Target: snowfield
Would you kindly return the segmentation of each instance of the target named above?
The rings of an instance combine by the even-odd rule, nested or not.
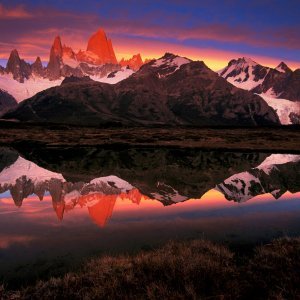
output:
[[[61,84],[64,78],[57,80],[51,81],[47,79],[38,77],[32,77],[29,79],[24,81],[24,83],[21,83],[13,79],[12,74],[6,74],[4,75],[0,75],[0,89],[7,91],[10,94],[19,102],[29,98],[42,91]],[[110,78],[106,77],[101,78],[96,76],[90,76],[90,78],[96,81],[110,84],[114,84],[119,82],[127,78],[134,73],[134,71],[125,67],[123,67],[120,71],[116,72],[115,76]]]
[[[114,77],[104,77],[100,78],[96,76],[90,76],[90,78],[96,81],[111,84],[115,84],[127,78],[133,74],[134,73],[136,73],[133,70],[129,69],[126,67],[122,67],[122,69],[114,74]]]
[[[291,162],[296,162],[300,160],[300,155],[288,154],[273,154],[269,156],[256,168],[263,170],[266,174],[269,174],[272,169],[273,169],[275,165],[279,165],[284,164]]]
[[[11,165],[2,170],[0,174],[0,186],[9,185],[14,185],[17,179],[21,178],[22,176],[26,176],[26,178],[32,180],[35,184],[41,182],[53,179],[57,179],[63,181],[65,181],[64,177],[61,174],[53,172],[38,166],[38,165],[19,156],[19,158]]]
[[[288,125],[292,124],[290,117],[289,118],[290,113],[295,113],[299,115],[300,115],[300,102],[294,102],[286,99],[274,98],[268,95],[264,94],[258,94],[265,102],[275,110],[279,118],[282,125]]]
[[[178,57],[174,58],[162,58],[155,61],[152,65],[155,67],[159,67],[165,65],[169,67],[176,66],[176,67],[175,71],[179,69],[182,65],[187,64],[191,62],[192,61],[188,59],[183,57]]]
[[[63,79],[52,81],[38,77],[33,77],[23,83],[17,82],[19,81],[14,80],[11,74],[6,74],[4,75],[0,75],[0,88],[6,91],[10,94],[19,102],[31,97],[40,92],[46,89],[56,86],[60,85]]]

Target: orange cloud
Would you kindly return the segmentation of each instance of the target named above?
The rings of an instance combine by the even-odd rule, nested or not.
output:
[[[196,47],[184,45],[184,40],[210,40],[237,43],[244,43],[264,47],[264,45],[277,47],[279,45],[295,49],[300,47],[299,34],[296,29],[283,28],[279,30],[265,29],[261,34],[253,32],[247,27],[231,27],[225,24],[199,24],[191,29],[167,24],[163,26],[153,24],[153,16],[138,21],[126,20],[124,16],[114,20],[101,18],[95,14],[77,14],[73,12],[61,11],[53,9],[40,8],[29,12],[22,6],[7,8],[0,4],[0,33],[1,37],[0,48],[0,58],[7,59],[11,50],[16,48],[24,59],[32,61],[39,55],[44,61],[48,61],[51,45],[56,35],[61,35],[63,43],[72,47],[76,52],[80,49],[86,49],[87,41],[90,35],[96,30],[99,25],[103,26],[107,33],[112,39],[115,51],[119,60],[123,57],[128,58],[137,53],[141,53],[144,59],[161,57],[166,52],[170,52],[196,60],[203,60],[212,70],[218,70],[226,66],[230,59],[246,56],[251,58],[264,65],[275,67],[282,61],[286,62],[290,68],[295,69],[300,67],[300,61],[287,60],[283,51],[281,57],[269,57],[265,50],[266,55],[255,55],[239,51]],[[185,19],[180,19],[178,23],[184,24]],[[174,15],[169,22],[174,23]],[[25,22],[22,18],[27,18]],[[4,30],[4,26],[9,27]]]
[[[23,6],[17,6],[13,8],[5,8],[1,3],[0,5],[0,19],[18,19],[31,18],[33,15],[27,11],[25,9]]]
[[[128,58],[134,53],[140,52],[143,58],[157,58],[162,56],[166,52],[171,52],[178,55],[187,57],[193,60],[199,60],[204,61],[206,65],[215,71],[219,70],[225,67],[231,59],[247,56],[253,59],[259,63],[271,67],[275,67],[283,60],[288,64],[291,69],[299,68],[300,62],[296,61],[287,60],[282,57],[276,58],[241,52],[227,51],[209,48],[200,48],[185,46],[181,44],[175,44],[156,41],[148,41],[143,39],[125,38],[115,38],[113,41],[114,46],[118,58],[124,57]]]

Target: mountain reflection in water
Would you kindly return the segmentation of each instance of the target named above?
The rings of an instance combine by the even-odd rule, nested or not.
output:
[[[194,199],[201,199],[205,194],[212,195],[212,202],[216,195],[214,190],[224,194],[223,199],[232,200],[236,202],[245,202],[259,195],[270,194],[277,199],[287,192],[295,193],[300,191],[300,155],[281,154],[214,152],[205,152],[197,150],[163,149],[128,149],[114,150],[91,148],[63,149],[56,148],[52,149],[39,148],[28,151],[20,151],[9,148],[0,148],[0,194],[7,195],[12,198],[16,206],[21,207],[24,199],[35,194],[41,201],[45,196],[50,195],[53,207],[58,219],[63,220],[64,214],[70,212],[77,207],[87,207],[89,215],[95,224],[103,228],[111,217],[117,201],[123,201],[139,205],[143,201],[157,201],[166,206]]]

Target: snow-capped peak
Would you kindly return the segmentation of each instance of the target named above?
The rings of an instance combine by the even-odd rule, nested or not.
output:
[[[227,67],[219,71],[218,74],[224,78],[229,82],[234,85],[240,88],[247,90],[251,90],[260,85],[263,81],[269,71],[269,68],[264,67],[260,65],[250,58],[242,57],[243,58],[234,59],[229,62]]]
[[[282,73],[285,73],[291,71],[291,69],[283,62],[282,62],[274,69]]]
[[[153,67],[176,67],[176,69],[175,71],[179,69],[182,65],[187,64],[191,62],[191,60],[187,59],[188,58],[178,56],[168,53],[166,53],[163,57],[157,60],[152,61],[152,63],[151,63]]]
[[[151,67],[157,68],[157,74],[158,78],[165,78],[179,70],[181,66],[187,64],[191,62],[192,61],[184,57],[177,56],[173,54],[167,52],[164,56],[159,59],[151,61],[150,63]]]
[[[248,57],[242,57],[244,58],[240,58],[236,61],[240,64],[255,65],[257,65],[257,62],[256,62],[250,58]]]

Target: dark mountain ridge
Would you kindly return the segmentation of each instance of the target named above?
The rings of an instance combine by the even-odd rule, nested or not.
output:
[[[0,117],[11,109],[16,108],[18,104],[14,97],[5,91],[1,89],[0,90]]]
[[[279,124],[279,120],[274,110],[270,107],[258,96],[254,95],[250,92],[236,88],[210,69],[201,61],[193,61],[168,53],[161,58],[150,62],[142,66],[140,70],[124,80],[114,85],[96,82],[71,82],[43,91],[19,104],[17,109],[5,115],[5,119],[16,119],[22,121],[72,124],[99,125],[114,122],[126,125],[193,125],[197,126],[210,125],[274,125]]]

